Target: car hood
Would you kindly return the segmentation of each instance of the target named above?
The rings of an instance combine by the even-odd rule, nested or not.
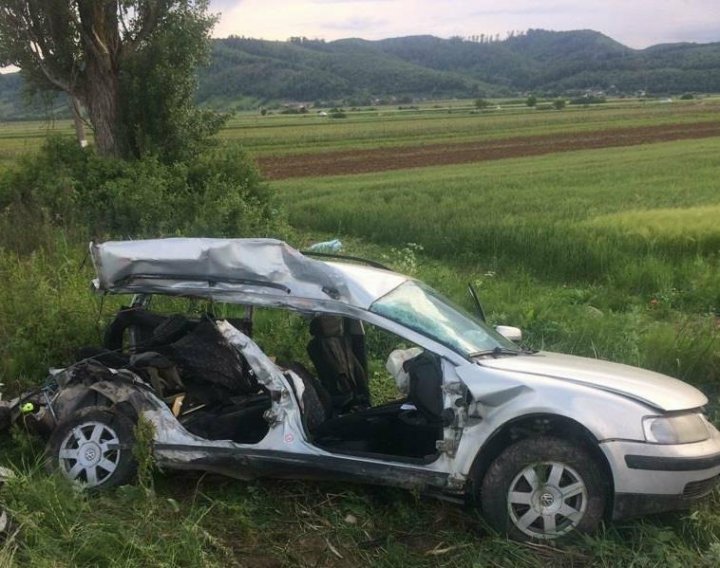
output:
[[[703,407],[709,401],[702,392],[684,382],[658,373],[635,367],[601,360],[548,352],[539,352],[531,355],[481,359],[476,362],[484,367],[552,378],[594,387],[632,398],[667,412]]]

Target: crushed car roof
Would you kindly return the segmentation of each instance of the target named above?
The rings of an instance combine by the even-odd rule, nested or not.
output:
[[[406,281],[408,277],[386,270],[339,262],[325,262],[308,258],[284,242],[274,239],[168,238],[162,239],[123,241],[110,241],[100,244],[90,243],[90,252],[97,276],[93,283],[95,289],[102,292],[188,295],[204,297],[221,297],[239,302],[238,296],[273,298],[276,304],[292,299],[314,300],[322,302],[336,301],[366,310],[376,300]]]

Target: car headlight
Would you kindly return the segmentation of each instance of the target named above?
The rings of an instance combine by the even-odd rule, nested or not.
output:
[[[666,416],[659,416],[647,417],[643,419],[643,427],[646,439],[649,443],[664,444],[680,444],[698,442],[708,439],[710,435],[705,417],[701,414],[684,414],[686,415]]]

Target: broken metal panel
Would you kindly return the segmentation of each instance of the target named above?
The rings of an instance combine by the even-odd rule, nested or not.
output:
[[[210,441],[190,433],[179,424],[167,407],[147,411],[142,414],[156,426],[155,453],[159,464],[170,468],[210,470],[244,479],[261,476],[279,477],[338,478],[344,475],[353,480],[404,486],[419,489],[430,487],[444,487],[448,482],[448,474],[458,475],[449,456],[442,456],[434,462],[419,468],[387,460],[378,460],[347,456],[338,456],[311,444],[304,430],[298,397],[287,381],[295,378],[292,373],[284,373],[251,339],[225,321],[220,321],[217,326],[229,343],[239,349],[255,373],[259,383],[275,394],[269,416],[272,423],[267,435],[258,444],[241,444],[230,441]],[[325,467],[330,463],[337,463],[337,468]]]
[[[282,375],[277,366],[272,361],[259,347],[254,341],[234,327],[227,321],[223,320],[216,323],[218,329],[228,343],[238,349],[253,370],[259,383],[270,390],[280,390],[286,387],[282,379]]]
[[[465,479],[456,470],[453,460],[445,454],[432,463],[421,466],[414,466],[389,459],[370,459],[357,456],[341,456],[312,445],[305,431],[298,396],[289,382],[303,383],[273,363],[251,339],[224,320],[216,323],[224,338],[244,356],[257,378],[258,382],[271,392],[272,406],[266,417],[271,424],[266,436],[257,444],[236,443],[230,440],[209,440],[189,432],[173,414],[169,406],[137,375],[127,370],[114,370],[95,363],[84,363],[53,373],[59,388],[48,407],[39,410],[48,419],[63,420],[84,404],[102,404],[102,399],[114,404],[129,404],[138,416],[149,421],[154,429],[154,454],[159,466],[178,469],[203,469],[245,479],[261,476],[280,477],[333,478],[401,486],[420,490],[437,489],[460,493],[463,483],[450,484],[451,479]]]
[[[451,484],[450,477],[446,472],[434,471],[426,467],[403,464],[395,464],[385,461],[352,458],[343,456],[330,455],[325,452],[314,455],[287,452],[281,448],[277,450],[253,448],[241,453],[229,449],[217,448],[208,448],[201,452],[192,447],[167,446],[155,446],[163,455],[172,456],[174,463],[185,463],[180,469],[193,469],[210,470],[241,479],[264,477],[302,479],[344,480],[420,490],[428,490],[432,488],[444,489]]]
[[[238,292],[273,297],[292,297],[324,301],[330,299],[365,308],[382,292],[386,292],[403,282],[407,278],[388,271],[366,268],[360,271],[345,271],[330,263],[310,259],[281,241],[270,239],[171,238],[133,241],[113,241],[89,245],[97,276],[94,284],[97,290],[118,293],[178,293],[209,296],[219,292]]]

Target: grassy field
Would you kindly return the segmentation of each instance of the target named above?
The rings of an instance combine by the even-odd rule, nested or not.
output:
[[[542,111],[516,105],[500,109],[477,112],[471,107],[433,108],[433,104],[421,106],[418,110],[399,110],[394,107],[380,108],[374,111],[350,112],[346,119],[332,119],[311,113],[306,115],[240,116],[230,121],[221,134],[225,138],[239,141],[257,156],[397,146],[476,141],[511,137],[601,130],[620,126],[624,127],[690,123],[715,119],[720,111],[720,100],[715,98],[670,104],[654,102],[645,103],[633,102],[599,105],[593,107],[571,106],[560,112]]]
[[[470,308],[465,284],[474,282],[492,322],[521,326],[528,345],[625,362],[665,372],[696,384],[710,396],[712,419],[720,421],[720,193],[716,190],[720,138],[693,140],[351,176],[297,179],[271,183],[294,228],[289,238],[296,246],[340,236],[348,253],[375,258],[426,281]],[[265,481],[250,484],[207,475],[155,473],[138,484],[101,495],[81,495],[43,470],[39,443],[17,432],[12,439],[0,440],[0,465],[10,465],[22,474],[0,492],[20,531],[0,546],[0,566],[205,566],[585,566],[720,566],[720,492],[693,511],[606,525],[599,534],[560,545],[519,545],[491,533],[476,512],[401,491],[335,484]],[[670,104],[633,102],[559,112],[532,111],[518,106],[487,114],[471,114],[468,105],[410,111],[365,111],[334,122],[315,116],[237,116],[222,135],[240,141],[258,155],[534,134],[623,126],[709,121],[718,117],[718,103],[704,100]],[[86,291],[92,269],[82,263],[85,247],[58,234],[51,247],[21,256],[0,244],[0,377],[11,390],[41,380],[47,367],[69,361],[76,346],[97,341],[100,328],[120,299],[108,300],[100,317],[100,303]],[[0,168],[38,144],[47,128],[44,124],[16,124],[0,127]],[[292,326],[280,325],[261,338],[268,350],[297,343]],[[56,126],[70,133],[67,122]]]
[[[336,235],[349,235],[400,249],[415,242],[425,253],[468,272],[470,280],[489,272],[495,277],[482,279],[499,312],[513,317],[508,323],[528,327],[532,338],[550,346],[648,366],[697,382],[720,380],[720,354],[716,326],[720,312],[720,228],[715,215],[720,199],[715,182],[720,139],[655,144],[629,148],[585,151],[534,158],[503,160],[472,165],[412,169],[389,173],[291,180],[272,184],[286,201],[292,223],[298,228]],[[667,349],[651,348],[653,334],[638,319],[666,323]],[[601,321],[588,321],[589,308],[596,308],[604,315]],[[577,310],[573,324],[558,317],[569,309]],[[512,283],[528,283],[529,289],[512,290]],[[536,334],[550,325],[557,327],[553,333]],[[685,321],[678,335],[668,329]],[[623,320],[622,332],[609,322]],[[580,335],[569,330],[589,325]],[[628,344],[626,335],[639,335]],[[491,288],[500,285],[499,297]],[[462,296],[463,285],[454,292]]]
[[[695,123],[715,120],[720,114],[720,97],[665,103],[659,101],[617,100],[592,106],[570,105],[561,112],[536,110],[521,104],[499,105],[500,109],[477,111],[470,101],[432,101],[419,104],[417,109],[400,109],[396,105],[347,112],[347,118],[339,119],[318,116],[316,111],[301,115],[272,114],[263,117],[257,112],[241,112],[231,118],[219,136],[223,139],[239,143],[256,156],[266,156],[370,148],[494,140],[510,137],[600,131],[613,128]],[[0,164],[9,162],[21,153],[34,150],[49,131],[71,136],[74,130],[69,119],[50,122],[0,123]]]
[[[720,201],[716,184],[717,163],[720,141],[713,139],[654,144],[633,147],[573,152],[533,158],[499,160],[477,164],[424,168],[341,177],[306,178],[273,183],[289,206],[291,223],[300,228],[350,234],[386,244],[419,243],[432,255],[483,259],[491,269],[517,262],[547,277],[570,278],[617,276],[628,256],[656,254],[676,264],[689,256],[707,256],[717,252],[720,244],[720,226],[712,221],[714,208]]]
[[[72,123],[66,119],[56,121],[12,122],[0,123],[0,168],[13,163],[20,155],[37,150],[48,135],[52,133],[70,136],[74,134]]]

